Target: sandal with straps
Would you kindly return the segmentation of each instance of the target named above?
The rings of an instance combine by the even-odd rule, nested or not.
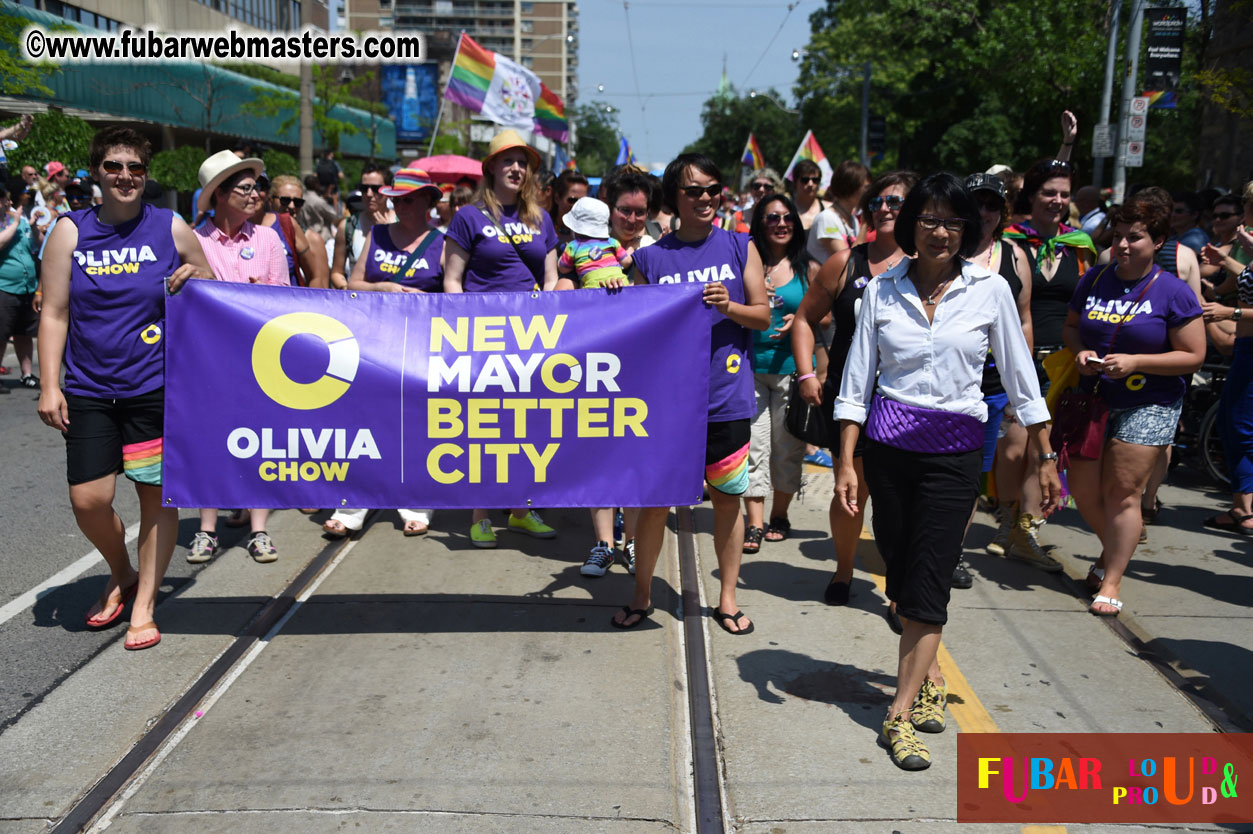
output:
[[[745,528],[745,532],[743,548],[743,553],[750,554],[754,554],[759,553],[764,534],[764,530],[760,527],[750,525]]]
[[[771,518],[765,532],[765,540],[769,542],[777,542],[786,540],[790,536],[791,530],[790,520],[785,516],[777,516]]]

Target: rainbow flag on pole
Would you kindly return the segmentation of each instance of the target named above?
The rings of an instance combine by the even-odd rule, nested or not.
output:
[[[562,99],[541,82],[540,86],[541,94],[535,108],[534,127],[536,132],[563,143],[568,141],[569,129]]]
[[[463,32],[460,39],[444,97],[501,125],[531,131],[537,123],[537,103],[541,98],[541,81],[532,71],[504,56],[485,49]],[[545,116],[550,117],[553,111],[549,102]]]
[[[821,170],[822,174],[821,190],[825,190],[830,184],[833,174],[833,170],[824,153],[813,135],[812,130],[808,130],[790,163],[784,175],[784,179],[792,180],[794,167],[800,160],[805,159],[815,162]]]
[[[752,170],[760,169],[765,167],[764,156],[753,134],[750,132],[742,157],[741,162],[743,166]]]
[[[615,166],[632,165],[636,164],[636,159],[625,136],[620,136],[620,142],[619,151],[615,162]]]

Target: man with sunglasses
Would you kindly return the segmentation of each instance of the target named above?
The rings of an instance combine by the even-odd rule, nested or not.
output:
[[[354,211],[350,209],[347,217],[339,222],[336,232],[331,274],[332,285],[337,288],[346,288],[348,276],[364,248],[369,231],[375,225],[387,225],[397,221],[397,216],[390,206],[388,198],[381,192],[381,188],[390,183],[391,171],[373,164],[367,164],[362,173],[360,182],[357,188],[361,196],[359,209]],[[354,202],[350,195],[348,202],[350,207]]]

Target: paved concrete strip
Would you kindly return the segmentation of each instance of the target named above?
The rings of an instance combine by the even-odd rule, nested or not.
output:
[[[103,557],[97,548],[21,595],[0,607],[0,625],[34,605],[40,598],[75,579],[88,570],[102,563]],[[136,523],[125,529],[125,543],[128,547],[137,537],[140,523]]]

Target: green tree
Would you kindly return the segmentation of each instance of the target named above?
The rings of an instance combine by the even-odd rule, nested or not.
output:
[[[32,127],[27,136],[9,156],[9,169],[15,171],[26,165],[32,165],[41,171],[44,164],[52,160],[61,161],[70,171],[88,168],[90,141],[95,132],[94,128],[83,119],[56,111],[48,111],[34,115]]]
[[[186,145],[173,149],[160,151],[153,156],[150,166],[150,176],[167,188],[172,188],[181,192],[190,192],[199,188],[198,171],[205,158],[205,153],[199,146]]]
[[[265,171],[268,177],[273,178],[282,175],[301,177],[298,162],[291,154],[275,149],[271,149],[263,152],[261,156],[265,166]]]
[[[59,71],[54,64],[47,63],[31,64],[22,58],[20,52],[21,32],[31,22],[26,18],[17,14],[5,13],[0,15],[0,95],[13,96],[51,97],[53,92],[44,82],[51,73]]]
[[[571,120],[575,126],[577,139],[569,153],[575,158],[578,170],[589,176],[602,176],[613,167],[618,155],[621,134],[616,111],[600,100],[576,105],[571,111]]]
[[[703,104],[701,116],[704,134],[683,151],[702,153],[714,160],[731,182],[738,182],[744,148],[750,133],[756,138],[767,165],[782,174],[797,148],[804,133],[798,113],[782,104],[782,96],[773,89],[752,95],[737,95],[733,86],[728,86],[729,94],[716,94]]]
[[[349,103],[348,86],[340,83],[338,67],[314,65],[313,70],[313,117],[316,147],[338,150],[340,135],[357,135],[361,130],[356,124],[330,116],[336,106]],[[245,112],[268,118],[282,117],[278,130],[283,134],[299,126],[299,94],[255,87],[256,99],[244,105]]]

